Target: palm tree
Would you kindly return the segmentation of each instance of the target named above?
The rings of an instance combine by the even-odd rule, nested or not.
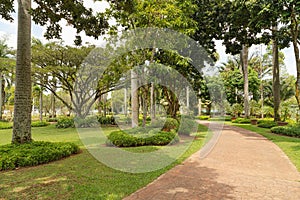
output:
[[[32,103],[31,94],[32,90],[31,81],[31,17],[29,11],[31,8],[31,0],[18,0],[18,25],[17,48],[17,53],[16,76],[15,96],[14,101],[14,123],[13,128],[12,143],[24,143],[32,141],[31,130],[31,109]]]

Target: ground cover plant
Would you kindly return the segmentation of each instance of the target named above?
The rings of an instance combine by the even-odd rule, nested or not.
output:
[[[300,138],[300,125],[298,124],[299,125],[287,126],[278,126],[271,128],[271,132],[277,134],[289,136],[293,137],[297,137]]]
[[[79,152],[79,147],[72,143],[60,143],[58,142],[54,143],[50,142],[34,141],[34,142],[23,144],[22,145],[18,144],[9,144],[0,146],[0,171],[3,170],[15,169],[21,167],[32,166],[36,166],[36,165],[48,163],[52,161],[55,161]]]
[[[245,124],[250,124],[251,122],[251,120],[246,118],[238,118],[234,120],[232,120],[232,123]]]

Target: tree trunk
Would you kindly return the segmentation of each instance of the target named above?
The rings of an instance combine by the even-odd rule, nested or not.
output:
[[[244,107],[245,117],[248,118],[250,117],[249,97],[249,88],[248,71],[248,53],[249,51],[248,46],[244,45],[242,50],[241,55],[243,73],[244,83]]]
[[[273,87],[274,105],[274,121],[280,121],[280,114],[279,110],[280,106],[280,79],[279,60],[279,55],[278,44],[277,39],[273,39],[275,40],[272,40],[272,50],[273,56],[272,60],[273,68]],[[277,27],[274,27],[273,30],[274,31],[277,31]],[[275,33],[273,32],[273,36]]]
[[[29,11],[31,8],[31,0],[18,0],[18,25],[17,48],[16,75],[14,106],[14,119],[13,130],[12,143],[24,143],[32,141],[31,132],[31,111],[32,101],[31,94],[32,90],[31,81],[31,17]]]
[[[41,123],[43,120],[43,89],[41,86],[41,90],[39,96],[39,116]]]
[[[127,116],[127,88],[125,88],[124,91],[124,114],[126,118]]]
[[[56,116],[56,108],[55,104],[56,104],[55,96],[52,92],[51,95],[51,103],[52,109],[51,107],[52,111],[52,115],[51,113],[52,118],[55,118]]]
[[[300,109],[300,58],[299,54],[300,54],[298,45],[299,29],[299,25],[297,22],[297,16],[296,16],[294,8],[292,9],[291,20],[291,31],[292,41],[294,49],[294,52],[296,63],[297,74],[295,88],[295,97],[296,97],[299,109]]]
[[[155,114],[155,95],[154,90],[155,90],[153,81],[151,84],[150,95],[150,113],[151,121],[154,121],[156,117]]]
[[[136,73],[136,72],[133,71],[135,70],[131,70],[131,98],[132,116],[132,128],[136,127],[138,126],[139,114],[139,108],[138,91],[138,77]]]

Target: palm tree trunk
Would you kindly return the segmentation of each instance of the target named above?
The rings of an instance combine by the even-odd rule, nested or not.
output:
[[[138,77],[136,72],[133,71],[135,70],[131,70],[131,97],[132,115],[132,128],[136,127],[138,126],[139,112],[139,108],[138,91]]]
[[[14,107],[14,119],[12,141],[14,143],[24,143],[32,141],[31,132],[31,109],[32,105],[31,94],[32,90],[31,81],[31,17],[29,11],[31,8],[31,0],[18,0],[18,25],[17,48],[16,75]]]
[[[41,90],[39,96],[39,115],[41,116],[39,116],[41,123],[43,120],[43,89],[41,86]]]
[[[247,46],[245,45],[243,45],[243,48],[241,54],[242,61],[242,65],[244,81],[244,107],[245,117],[248,118],[250,117],[249,97],[249,88],[248,71],[248,54],[249,50]]]
[[[280,115],[279,111],[280,105],[280,79],[279,60],[279,55],[278,44],[277,39],[273,39],[272,42],[272,47],[273,57],[272,61],[273,67],[273,87],[274,105],[274,121],[280,121]],[[273,29],[273,35],[275,35],[275,33],[277,30],[277,26],[274,26]]]

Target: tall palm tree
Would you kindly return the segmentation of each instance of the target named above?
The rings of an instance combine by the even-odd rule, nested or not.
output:
[[[24,143],[32,141],[31,132],[31,108],[32,104],[31,95],[32,90],[31,81],[31,17],[29,11],[31,8],[31,0],[18,0],[18,25],[17,48],[17,53],[16,76],[15,96],[14,101],[14,120],[12,140],[13,143]]]

